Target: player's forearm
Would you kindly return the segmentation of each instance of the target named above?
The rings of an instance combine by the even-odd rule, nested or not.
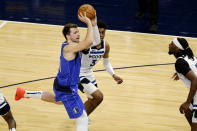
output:
[[[103,60],[103,64],[107,72],[112,76],[115,74],[113,69],[109,61],[109,58],[104,58]]]
[[[96,46],[100,44],[101,40],[100,41],[100,36],[99,32],[98,27],[96,24],[94,27],[93,25],[93,30],[94,38],[93,45],[91,46]]]
[[[86,43],[85,41],[86,44],[85,45],[87,48],[92,45],[93,41],[93,28],[91,23],[88,23],[87,26],[87,34],[85,39]]]

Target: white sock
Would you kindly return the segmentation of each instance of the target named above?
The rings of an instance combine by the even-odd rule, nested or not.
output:
[[[8,131],[16,131],[16,129],[14,128],[12,128]]]
[[[26,89],[24,96],[25,97],[29,97],[34,98],[41,99],[41,98],[43,91],[27,91]]]
[[[88,131],[88,119],[87,114],[85,110],[83,110],[83,114],[78,118],[76,120],[77,131]]]

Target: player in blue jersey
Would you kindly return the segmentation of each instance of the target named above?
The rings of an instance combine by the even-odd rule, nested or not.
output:
[[[70,118],[71,119],[76,119],[76,127],[77,131],[88,131],[88,119],[83,102],[78,94],[78,87],[79,75],[81,63],[81,58],[80,51],[81,51],[88,48],[93,44],[93,29],[92,24],[90,19],[86,17],[86,13],[85,16],[79,15],[81,16],[78,16],[79,20],[83,22],[87,25],[87,33],[84,41],[79,42],[80,36],[79,31],[76,24],[66,24],[63,29],[63,34],[66,40],[62,45],[61,49],[60,62],[59,70],[57,76],[54,81],[53,88],[55,95],[55,101],[59,102],[58,101],[63,103]],[[15,99],[17,100],[18,96],[16,95]]]
[[[63,35],[65,36],[66,40],[67,41],[62,44],[60,60],[60,65],[58,73],[56,78],[54,81],[53,89],[55,94],[55,101],[61,101],[64,105],[70,118],[72,119],[76,119],[77,129],[77,131],[87,131],[88,129],[88,120],[84,105],[79,95],[78,94],[78,87],[79,75],[81,63],[81,56],[79,52],[80,51],[89,47],[93,42],[93,31],[92,24],[90,20],[90,19],[85,16],[79,16],[79,19],[86,24],[87,24],[87,33],[84,41],[79,42],[80,37],[79,32],[79,31],[76,24],[69,24],[65,25],[63,31]]]
[[[103,95],[102,93],[97,87],[96,79],[95,79],[92,68],[97,64],[97,62],[103,58],[103,64],[108,73],[110,74],[117,83],[117,84],[121,84],[123,81],[123,79],[117,75],[115,73],[109,61],[109,57],[110,47],[108,42],[104,40],[105,34],[105,33],[107,26],[104,21],[100,21],[98,22],[98,26],[100,41],[98,45],[96,45],[96,44],[87,49],[82,51],[82,57],[81,64],[80,75],[79,89],[87,94],[88,99],[84,104],[88,115],[91,114],[102,101],[103,99]],[[54,101],[54,96],[53,94],[49,92],[35,91],[28,91],[21,88],[18,88],[16,93],[18,94],[22,92],[20,96],[22,96],[20,98],[30,97],[34,98],[37,96],[34,94],[27,95],[23,96],[29,92],[33,93],[37,92],[41,94],[39,94],[39,99],[42,99],[43,101],[52,102],[57,104],[61,104],[61,103]],[[95,36],[94,35],[94,40],[95,38],[99,39]]]

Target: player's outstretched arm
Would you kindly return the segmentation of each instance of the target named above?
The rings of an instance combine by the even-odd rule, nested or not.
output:
[[[123,81],[123,79],[117,75],[115,73],[110,63],[109,58],[110,47],[107,41],[106,44],[106,49],[105,53],[103,57],[104,59],[103,60],[103,64],[106,70],[114,79],[117,83],[117,84],[121,84]]]
[[[93,31],[94,37],[93,44],[90,46],[96,46],[100,44],[101,43],[99,31],[97,24],[97,17],[95,12],[95,18],[91,20],[92,25],[93,27]]]

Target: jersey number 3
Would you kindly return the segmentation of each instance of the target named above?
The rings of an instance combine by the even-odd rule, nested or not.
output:
[[[95,65],[97,60],[92,60],[92,64],[90,64],[90,66],[94,66]]]

